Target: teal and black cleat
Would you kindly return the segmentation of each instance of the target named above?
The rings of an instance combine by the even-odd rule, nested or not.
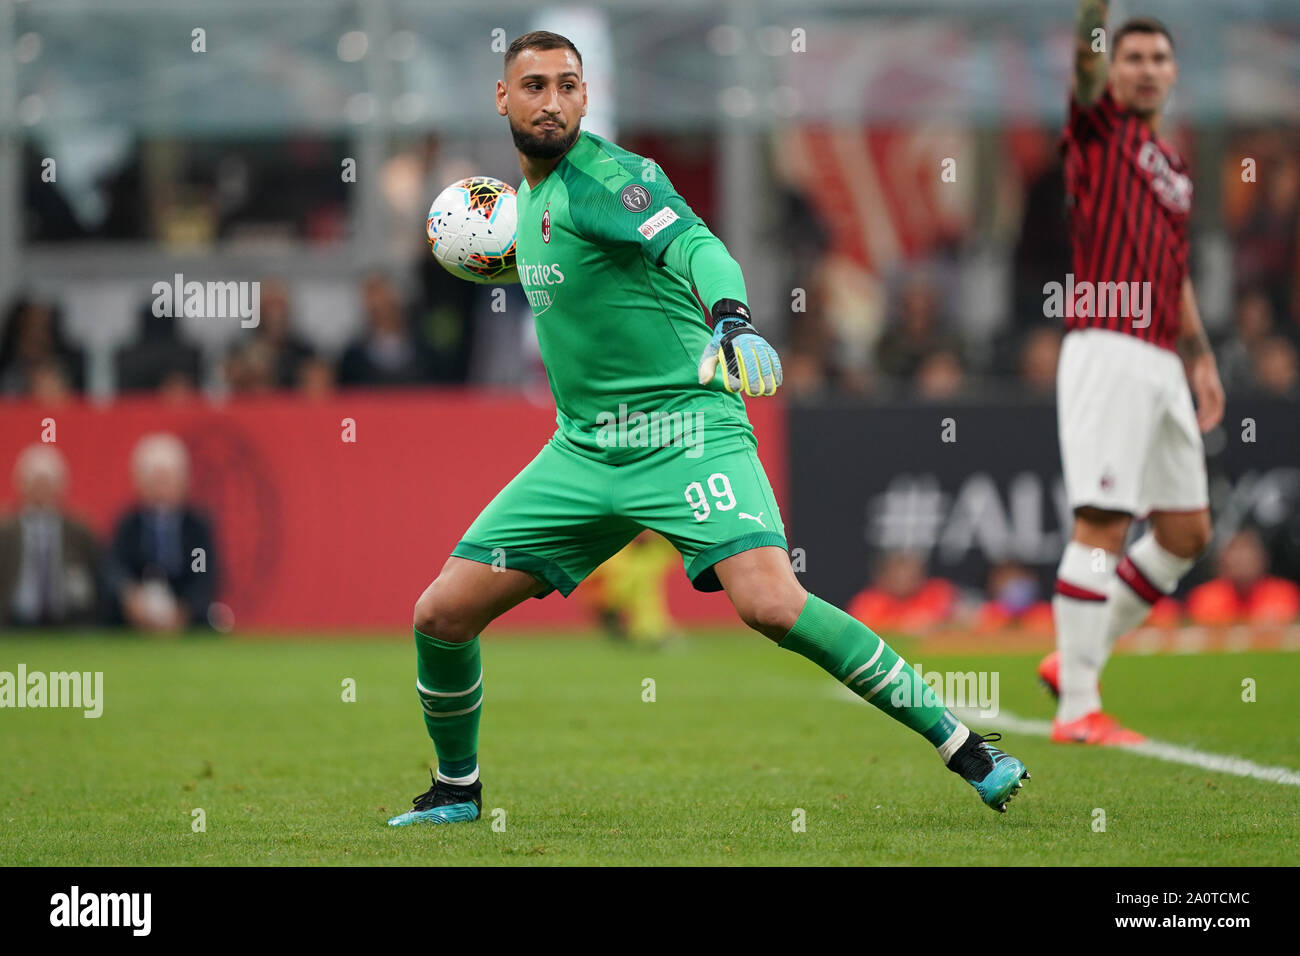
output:
[[[968,738],[950,760],[948,766],[974,787],[985,804],[998,812],[1005,812],[1007,803],[1023,786],[1022,781],[1031,778],[1022,761],[988,744],[1001,740],[1001,733],[981,735],[971,730]]]
[[[413,809],[388,820],[389,826],[405,826],[418,823],[436,824],[475,821],[481,816],[482,796],[482,784],[477,780],[468,787],[452,785],[437,780],[431,771],[432,786],[429,790],[413,799]]]

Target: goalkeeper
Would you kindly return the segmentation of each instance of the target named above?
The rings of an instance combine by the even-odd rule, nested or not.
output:
[[[871,629],[802,588],[792,570],[778,506],[761,466],[742,398],[772,395],[782,382],[781,361],[751,321],[741,269],[677,193],[657,165],[579,127],[587,102],[580,55],[569,40],[541,30],[518,38],[505,53],[505,79],[497,83],[497,112],[507,118],[524,176],[518,191],[517,257],[519,278],[534,313],[540,350],[557,407],[557,431],[539,453],[481,512],[415,606],[416,688],[439,763],[430,788],[390,825],[477,820],[482,809],[478,733],[485,687],[479,636],[491,621],[526,599],[558,591],[566,597],[588,574],[646,529],[659,533],[677,549],[696,590],[725,590],[743,622],[781,647],[805,657],[930,743],[947,767],[972,784],[985,804],[1000,811],[1028,775],[1023,764],[959,722],[905,662]]]

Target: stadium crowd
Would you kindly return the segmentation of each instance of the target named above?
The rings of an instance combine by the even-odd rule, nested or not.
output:
[[[986,588],[981,592],[960,588],[950,581],[927,575],[925,562],[919,555],[904,551],[884,553],[876,561],[870,582],[854,597],[847,610],[861,621],[881,630],[921,634],[955,626],[977,634],[994,634],[1013,629],[1048,637],[1054,633],[1050,595],[1043,593],[1037,576],[1016,562],[1001,562],[990,567]],[[1245,529],[1232,536],[1216,557],[1210,579],[1192,587],[1183,601],[1168,596],[1155,603],[1147,627],[1248,625],[1262,627],[1292,624],[1300,618],[1300,584],[1271,572],[1271,557],[1257,530]]]
[[[1004,264],[971,259],[975,223],[944,224],[887,260],[865,264],[844,251],[845,223],[833,223],[804,174],[774,173],[772,211],[755,240],[773,253],[778,277],[766,286],[753,277],[771,300],[750,303],[781,349],[789,397],[870,396],[940,400],[997,390],[1028,396],[1052,396],[1062,320],[1044,315],[1044,282],[1060,280],[1071,269],[1064,220],[1064,190],[1055,130],[1041,129],[1019,142],[1009,133],[998,165],[1017,168],[1002,200],[1008,222],[995,230]],[[142,296],[137,334],[113,355],[114,392],[245,394],[294,388],[315,395],[339,388],[437,384],[535,388],[544,383],[526,303],[517,287],[509,287],[503,303],[493,290],[456,280],[435,265],[409,215],[434,189],[477,169],[467,153],[429,136],[400,148],[384,163],[385,233],[399,268],[358,276],[352,342],[323,341],[291,277],[261,277],[261,323],[228,341],[222,357],[203,350],[169,319],[157,317]],[[1201,293],[1201,309],[1228,391],[1300,399],[1300,154],[1292,131],[1274,128],[1231,130],[1220,153],[1217,187],[1202,183],[1216,199],[1195,230],[1192,267]],[[144,216],[140,199],[146,144],[128,150],[119,173],[105,178],[100,191],[109,214],[96,229],[84,224],[57,191],[31,186],[25,198],[27,231],[32,241],[178,241],[168,230],[173,220],[211,220],[206,242],[237,242],[270,234],[310,246],[339,240],[345,233],[347,192],[331,174],[343,144],[312,141],[281,149],[232,142],[218,151],[191,146],[174,195],[191,197],[185,205]],[[24,295],[8,305],[0,335],[0,394],[51,400],[88,388],[87,356],[64,321],[62,302]],[[679,191],[709,221],[716,223],[716,178],[711,163],[662,139],[631,137],[630,147],[665,157]],[[1003,274],[1007,287],[992,323],[973,318],[968,294],[972,278]],[[1216,247],[1224,250],[1213,282],[1198,283]],[[1259,181],[1242,181],[1240,156],[1258,160]],[[789,306],[789,288],[805,291],[800,308]],[[1198,180],[1215,179],[1215,169],[1199,169]],[[1192,130],[1184,145],[1195,150],[1199,131]]]
[[[474,360],[476,332],[484,323],[474,308],[463,312],[422,296],[403,298],[398,282],[376,272],[360,281],[361,329],[339,354],[332,354],[295,329],[291,287],[278,277],[261,281],[261,322],[229,348],[212,377],[205,372],[199,346],[182,338],[174,319],[154,316],[148,303],[142,304],[139,340],[118,350],[113,359],[118,393],[153,392],[167,398],[194,397],[205,391],[238,396],[294,389],[310,397],[343,388],[430,385],[503,384],[498,380],[480,383],[471,370],[490,364]],[[818,354],[835,355],[836,350],[809,344],[826,333],[811,328],[819,320],[809,317],[795,324],[786,367],[790,396],[807,398],[842,389],[844,393],[940,400],[976,393],[989,384],[1030,397],[1052,398],[1062,332],[1048,323],[1031,325],[998,346],[1003,366],[972,373],[970,351],[932,284],[918,277],[903,285],[898,306],[878,339],[873,367],[847,368]],[[86,391],[86,352],[68,337],[57,302],[23,296],[9,305],[0,337],[0,397],[54,403]],[[1216,336],[1216,352],[1225,387],[1233,394],[1252,393],[1300,401],[1300,321],[1279,318],[1273,299],[1260,287],[1246,288],[1237,296],[1230,329]],[[538,384],[543,371],[525,327],[513,322],[519,355],[500,358],[524,373],[515,383],[530,389]],[[496,349],[500,336],[485,328],[479,349]]]

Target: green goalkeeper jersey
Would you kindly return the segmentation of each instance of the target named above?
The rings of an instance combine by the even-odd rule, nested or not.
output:
[[[524,181],[518,189],[517,262],[520,281],[532,308],[542,357],[557,408],[557,442],[583,455],[615,463],[638,460],[663,447],[742,436],[754,439],[740,396],[726,391],[719,376],[708,386],[699,385],[696,367],[712,335],[689,282],[662,266],[664,251],[682,233],[701,223],[656,164],[584,130],[556,166],[535,188]]]

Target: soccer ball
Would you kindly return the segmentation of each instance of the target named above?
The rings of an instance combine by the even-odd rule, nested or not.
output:
[[[428,214],[426,232],[434,257],[453,275],[472,282],[484,284],[507,284],[518,282],[516,266],[516,190],[506,183],[490,177],[470,177],[452,184],[443,190],[433,202]]]

